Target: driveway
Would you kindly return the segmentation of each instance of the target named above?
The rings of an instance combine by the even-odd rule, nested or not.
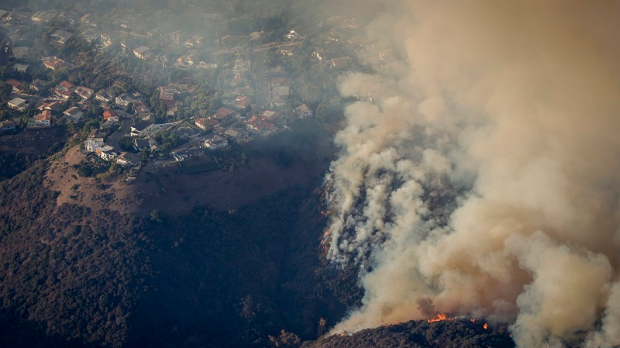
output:
[[[115,151],[119,152],[123,151],[119,146],[119,142],[120,138],[129,133],[131,128],[132,122],[131,118],[124,118],[120,120],[121,124],[120,128],[114,133],[108,137],[107,144],[115,149]]]

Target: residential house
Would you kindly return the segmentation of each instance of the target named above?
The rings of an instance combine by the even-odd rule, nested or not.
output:
[[[232,106],[233,106],[241,110],[246,111],[250,108],[251,102],[251,98],[247,96],[239,96],[232,102]]]
[[[101,43],[104,47],[108,47],[111,46],[115,38],[108,34],[101,33],[100,36]]]
[[[284,95],[273,95],[271,99],[271,105],[274,106],[283,106],[286,104],[288,96]]]
[[[192,48],[197,47],[201,45],[203,41],[203,37],[198,35],[193,35],[193,36],[185,41],[185,43],[184,43],[187,48]]]
[[[25,110],[28,106],[26,100],[19,98],[14,98],[8,102],[8,107],[16,110],[21,111]]]
[[[55,32],[51,34],[51,37],[53,41],[60,45],[64,45],[74,34],[73,33],[62,30],[56,30]]]
[[[47,110],[43,110],[41,114],[35,115],[32,123],[29,123],[29,127],[51,127],[52,118],[51,111]]]
[[[119,116],[115,111],[111,110],[105,110],[103,114],[103,119],[106,121],[112,119],[116,119],[117,122],[119,118]]]
[[[0,132],[12,131],[16,129],[16,125],[13,121],[9,121],[8,120],[4,121],[0,121]]]
[[[204,61],[200,61],[198,64],[199,69],[200,68],[211,69],[215,69],[219,66],[217,64],[213,63],[209,63]]]
[[[54,19],[57,16],[58,12],[54,10],[48,10],[46,11],[40,11],[34,14],[31,18],[32,21],[36,23],[47,23]]]
[[[237,112],[231,109],[224,107],[220,107],[212,117],[220,122],[223,122],[228,120],[234,117]]]
[[[338,58],[338,55],[337,50],[333,49],[336,47],[329,48],[329,47],[325,49],[319,49],[313,52],[313,55],[320,61],[330,61],[335,58]]]
[[[29,56],[30,52],[30,48],[28,47],[21,46],[19,47],[14,47],[12,48],[12,52],[14,57],[20,59],[27,59]]]
[[[294,30],[290,30],[288,34],[285,36],[290,40],[297,40],[303,38]]]
[[[123,93],[115,98],[115,104],[122,107],[127,107],[128,105],[136,102],[136,99],[126,93]]]
[[[260,40],[263,36],[264,38],[265,32],[263,31],[259,31],[261,32],[256,31],[249,34],[251,40],[254,41]]]
[[[134,148],[138,151],[142,151],[150,148],[150,143],[148,139],[142,139],[136,138],[138,139],[134,139],[133,144]]]
[[[296,46],[290,45],[292,46],[286,46],[280,47],[277,51],[277,53],[283,56],[291,57],[297,54],[299,54],[300,50]]]
[[[169,88],[161,87],[159,88],[160,92],[159,99],[165,103],[168,108],[171,108],[175,106],[175,93],[177,93],[177,90],[173,88]]]
[[[131,126],[131,130],[130,135],[133,137],[138,137],[142,136],[142,132],[146,129],[151,125],[151,124],[152,123],[143,121],[138,123]]]
[[[105,129],[109,128],[118,123],[118,118],[111,118],[107,120],[104,120],[106,121],[102,124],[101,124],[100,128]]]
[[[339,58],[335,58],[331,60],[331,65],[334,69],[339,70],[345,70],[349,68],[348,61],[349,60],[345,57],[341,57]]]
[[[295,114],[298,118],[303,119],[309,117],[313,115],[312,110],[305,104],[301,104],[301,105],[295,108],[294,111]]]
[[[153,115],[154,114],[146,112],[148,113],[139,113],[135,115],[140,121],[150,121],[153,117]]]
[[[152,53],[150,48],[145,46],[141,46],[139,47],[134,49],[133,52],[136,57],[143,60],[149,59],[151,57]]]
[[[192,66],[196,64],[196,54],[194,53],[190,53],[192,54],[183,55],[177,59],[177,64],[181,66]]]
[[[83,115],[83,112],[77,107],[72,107],[63,112],[64,115],[63,118],[69,119],[73,122],[80,122]]]
[[[86,151],[90,152],[94,152],[97,149],[103,148],[104,146],[104,139],[100,137],[90,137],[86,139],[85,143],[85,147]]]
[[[244,73],[248,73],[251,69],[251,62],[248,60],[240,60],[240,59],[236,61],[235,62],[233,69],[233,74]]]
[[[37,108],[39,111],[48,110],[53,112],[57,111],[62,107],[62,103],[61,103],[57,101],[55,101],[48,103],[44,103],[37,107]]]
[[[214,135],[211,139],[208,139],[204,141],[205,148],[206,147],[210,149],[213,150],[223,149],[228,147],[228,140],[218,135]]]
[[[14,64],[14,69],[19,72],[24,73],[28,72],[30,65],[26,64]]]
[[[278,95],[282,96],[286,96],[290,95],[290,87],[287,85],[282,85],[280,86],[272,87],[272,95],[274,96]]]
[[[230,128],[224,133],[230,138],[238,142],[244,142],[250,139],[250,137],[246,129],[236,129]]]
[[[86,41],[89,43],[91,43],[94,41],[98,40],[100,37],[100,33],[95,29],[88,29],[82,32],[81,33],[81,37]]]
[[[275,130],[275,126],[271,123],[267,121],[260,117],[254,116],[248,120],[244,122],[248,130],[253,133],[261,135],[266,135],[270,133]]]
[[[61,13],[58,17],[59,20],[66,21],[71,25],[73,25],[79,22],[79,18],[80,18],[78,14],[74,12],[70,11],[66,11],[66,12]]]
[[[59,97],[64,98],[62,99],[67,99],[72,95],[76,88],[73,84],[68,81],[64,80],[66,81],[63,81],[58,85],[54,88],[54,93]]]
[[[286,72],[283,66],[279,65],[273,68],[269,68],[269,74],[272,76],[281,76],[286,74]]]
[[[151,137],[155,135],[161,131],[171,126],[178,124],[179,123],[164,123],[162,124],[151,124],[141,131],[138,136],[143,137]]]
[[[42,91],[46,88],[47,81],[42,80],[40,79],[36,79],[29,85],[31,89],[37,92],[41,92]]]
[[[156,139],[152,137],[147,138],[147,139],[149,142],[149,148],[151,152],[159,151],[160,149],[159,145]]]
[[[182,31],[178,30],[177,31],[171,32],[167,34],[167,37],[170,42],[174,44],[179,45],[181,42]]]
[[[196,119],[195,123],[198,127],[205,131],[212,130],[217,131],[221,129],[221,125],[220,123],[217,119],[201,118],[197,120]]]
[[[30,17],[29,13],[25,12],[17,11],[13,11],[8,14],[8,15],[4,17],[6,21],[6,22],[10,22],[16,24],[23,24],[27,23],[30,18]]]
[[[80,18],[80,22],[83,24],[93,26],[97,26],[97,23],[98,19],[96,15],[89,13],[87,13]]]
[[[55,57],[52,58],[50,58],[43,60],[43,63],[45,67],[54,71],[57,71],[65,67],[69,67],[72,66],[63,60]]]
[[[233,92],[233,94],[242,95],[253,95],[254,93],[254,89],[250,86],[238,86]]]
[[[271,86],[274,87],[287,86],[288,84],[288,79],[283,77],[272,77],[270,81]]]
[[[83,86],[80,86],[75,89],[75,93],[81,97],[83,99],[88,99],[94,94],[94,90]]]
[[[274,123],[281,119],[282,115],[282,114],[276,111],[270,110],[265,110],[258,116],[263,119],[272,123]]]
[[[28,87],[28,85],[24,82],[16,80],[17,79],[9,79],[4,82],[12,86],[12,91],[15,93],[21,93],[25,92]]]
[[[95,93],[95,100],[106,103],[110,103],[115,100],[114,99],[114,95],[112,92],[105,89],[102,89]]]
[[[133,108],[136,113],[146,113],[150,110],[149,108],[144,101],[140,100],[136,100],[133,104]]]
[[[239,137],[240,133],[240,132],[232,128],[229,129],[225,131],[225,135],[229,136],[230,137],[235,140]]]
[[[112,151],[113,148],[112,148],[108,146],[105,147],[100,149],[96,149],[95,152],[98,156],[107,161],[109,161],[115,158],[117,155],[116,153]],[[108,148],[110,149],[105,149]]]
[[[125,152],[122,152],[121,154],[116,157],[116,162],[122,166],[125,167],[133,167],[139,164],[141,160],[139,155],[137,154],[133,154]]]

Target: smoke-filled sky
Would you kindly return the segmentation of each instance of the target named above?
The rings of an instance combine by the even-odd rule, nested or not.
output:
[[[588,347],[603,347],[620,344],[620,139],[620,2],[569,0],[483,0],[385,1],[384,9],[367,28],[368,50],[390,46],[405,57],[404,61],[376,62],[375,74],[358,74],[341,81],[342,95],[365,97],[346,108],[347,125],[336,137],[343,151],[332,165],[328,178],[333,184],[330,256],[335,262],[363,264],[360,281],[366,290],[362,306],[336,327],[337,331],[358,329],[428,317],[440,312],[484,317],[491,322],[509,324],[519,347],[557,345],[586,330]]]

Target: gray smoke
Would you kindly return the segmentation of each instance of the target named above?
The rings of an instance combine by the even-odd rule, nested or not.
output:
[[[493,1],[475,0],[399,1],[383,3],[385,10],[367,27],[368,57],[377,57],[375,50],[391,49],[404,60],[374,60],[376,74],[356,74],[342,80],[341,93],[361,100],[346,107],[346,126],[335,138],[343,150],[326,177],[334,185],[330,196],[333,211],[328,256],[337,263],[356,263],[368,268],[359,276],[366,292],[362,306],[334,329],[348,331],[428,317],[427,308],[455,315],[485,316],[491,322],[510,324],[519,347],[534,347],[571,338],[577,332],[589,331],[588,347],[601,347],[620,344],[620,285],[618,281],[620,237],[620,3],[616,1],[550,0]]]

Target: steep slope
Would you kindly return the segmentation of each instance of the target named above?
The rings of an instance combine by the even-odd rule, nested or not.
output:
[[[485,329],[482,323],[462,319],[429,323],[425,321],[413,321],[396,325],[364,330],[351,335],[338,335],[326,337],[314,342],[305,343],[302,347],[307,348],[400,348],[472,348],[477,347],[508,348],[516,346],[506,331],[496,331],[490,328]]]
[[[268,335],[275,335],[282,329],[295,332],[304,339],[316,339],[320,318],[334,324],[346,310],[322,279],[319,240],[326,222],[321,212],[320,198],[311,192],[321,183],[321,175],[330,161],[320,156],[306,156],[316,144],[311,141],[303,146],[289,147],[284,155],[296,161],[302,157],[310,160],[285,165],[285,168],[312,167],[304,180],[231,209],[218,209],[209,205],[193,203],[183,209],[151,215],[134,199],[132,209],[125,209],[119,191],[134,192],[146,189],[138,183],[130,186],[115,183],[99,184],[96,179],[78,177],[72,166],[80,157],[75,147],[56,160],[40,161],[24,172],[0,184],[0,347],[40,346],[137,347],[189,346],[232,347],[262,347],[269,344]],[[115,198],[104,202],[91,197],[115,191]],[[177,178],[188,181],[199,181],[205,178],[199,174]],[[88,190],[77,199],[69,197],[79,190]],[[287,140],[273,151],[283,153]],[[167,195],[163,192],[158,199],[165,202]]]
[[[12,323],[23,328],[24,337],[16,337],[11,331],[3,331],[0,337],[0,344],[5,347],[31,345],[36,336],[56,336],[81,343],[120,347],[127,336],[128,325],[127,320],[134,307],[136,299],[143,290],[141,283],[149,273],[143,246],[146,242],[146,236],[140,232],[140,225],[129,216],[106,210],[96,211],[73,205],[57,206],[55,201],[57,194],[42,187],[47,162],[40,162],[15,178],[0,184],[0,286],[0,297],[2,301],[2,319],[13,318]]]

